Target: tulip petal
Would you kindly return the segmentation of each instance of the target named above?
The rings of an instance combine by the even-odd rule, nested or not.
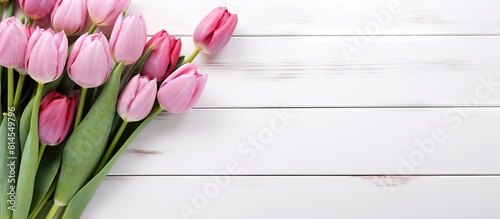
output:
[[[40,83],[44,83],[52,81],[56,78],[57,60],[52,59],[57,56],[57,50],[56,46],[52,42],[52,38],[50,34],[44,34],[39,38],[37,42],[32,49],[31,54],[27,68],[29,75],[36,81]]]
[[[109,75],[109,67],[104,60],[107,60],[106,54],[102,45],[99,41],[95,40],[86,47],[81,50],[76,58],[68,70],[68,72],[71,72],[70,77],[76,83],[81,86],[86,88],[95,87],[102,85],[107,79]]]
[[[191,100],[193,94],[196,88],[196,76],[192,75],[183,75],[178,77],[174,80],[167,83],[160,89],[161,93],[158,93],[158,98],[162,107],[168,111],[172,113],[179,113],[183,112],[189,108],[189,104]]]

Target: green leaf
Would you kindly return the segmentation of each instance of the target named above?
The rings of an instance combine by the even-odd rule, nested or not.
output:
[[[38,123],[39,107],[43,90],[43,85],[38,84],[37,94],[33,106],[30,124],[30,131],[22,154],[16,190],[16,207],[13,215],[13,219],[23,219],[27,218],[32,200],[36,174],[38,166],[38,150],[39,152]]]
[[[183,56],[179,56],[178,60],[174,69],[174,71],[176,70],[183,65],[185,58],[185,56],[181,55]]]
[[[123,89],[131,78],[139,73],[142,69],[144,65],[152,51],[155,45],[154,44],[150,46],[143,52],[143,53],[137,62],[136,62],[127,76],[123,82],[120,91],[123,90]]]
[[[70,200],[87,181],[90,177],[99,161],[106,147],[116,109],[116,104],[118,93],[121,72],[123,68],[123,63],[119,63],[113,72],[103,91],[79,126],[74,131],[68,139],[64,148],[62,161],[61,172],[55,194],[54,202],[57,206],[66,206]]]
[[[20,119],[19,126],[19,131],[20,149],[21,153],[23,152],[29,132],[31,116],[33,104],[35,100],[35,98],[31,98],[33,99],[28,103],[23,112]]]
[[[99,173],[86,184],[71,200],[66,208],[65,212],[62,219],[70,219],[79,218],[84,211],[86,207],[102,181],[103,181],[106,175],[126,149],[135,138],[155,117],[162,110],[155,110],[152,114],[142,121],[135,131],[132,133],[110,160]]]
[[[9,188],[10,184],[8,181],[9,169],[1,167],[0,170],[0,192],[1,196],[0,201],[0,218],[9,218],[12,212],[12,211],[7,208],[11,205],[8,202],[9,196],[5,194],[9,193]],[[2,145],[7,145],[7,117],[4,113],[2,121],[0,128],[0,141]],[[5,165],[8,161],[7,156],[8,158],[8,148],[4,146],[0,148],[0,162]]]
[[[54,202],[52,201],[54,200],[49,200],[51,201],[46,202],[35,219],[46,219],[46,215],[47,215],[50,209]]]
[[[36,209],[39,205],[43,205],[42,200],[45,196],[49,190],[49,188],[55,179],[61,163],[62,153],[62,148],[63,144],[55,147],[48,146],[45,151],[41,160],[39,166],[35,180],[36,183],[31,206],[30,214],[30,218],[32,218],[31,214],[32,214],[34,209]]]

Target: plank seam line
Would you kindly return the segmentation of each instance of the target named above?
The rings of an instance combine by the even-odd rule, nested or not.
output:
[[[289,34],[279,35],[271,35],[273,34],[268,35],[262,34],[264,35],[233,35],[232,38],[290,38],[316,37],[320,38],[321,37],[376,37],[500,37],[500,34],[404,34],[382,35],[352,35],[348,34],[344,35],[340,34],[334,35],[293,35]],[[187,34],[170,34],[177,37],[185,37],[190,38],[194,35]],[[155,34],[148,34],[148,37],[153,37]]]
[[[489,109],[487,108],[494,109],[500,109],[500,106],[353,106],[323,107],[322,106],[316,107],[312,107],[306,106],[302,107],[290,106],[281,106],[277,107],[194,107],[193,110],[250,110],[248,109],[255,110],[282,109],[454,109],[458,108],[471,109],[478,108]]]
[[[233,175],[223,175],[197,174],[146,174],[126,175],[120,174],[114,175],[107,175],[107,177],[210,177],[219,176],[242,177],[500,177],[500,174],[415,174],[407,175],[403,174],[385,175],[376,175],[368,174],[370,175],[356,174],[353,175],[349,174],[341,174],[337,175],[325,174],[281,174],[255,174]]]

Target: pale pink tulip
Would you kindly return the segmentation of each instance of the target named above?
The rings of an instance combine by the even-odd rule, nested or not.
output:
[[[86,33],[79,37],[75,43],[73,48],[69,56],[67,64],[67,69],[69,77],[78,85],[85,88],[90,88],[97,87],[103,84],[107,79],[109,77],[111,65],[111,59],[108,41],[102,33],[98,33],[89,35]]]
[[[3,20],[0,24],[0,65],[9,68],[16,68],[24,65],[25,53],[26,48],[28,40],[25,26],[21,22],[20,20],[14,17]]]
[[[66,137],[72,123],[75,112],[76,104],[76,98],[74,94],[72,96],[68,97],[59,93],[55,91],[50,91],[44,98],[40,103],[39,122],[39,138],[41,143],[52,146],[60,144]]]
[[[25,63],[26,54],[25,53],[26,51],[24,51],[23,54],[23,63],[15,68],[17,72],[23,75],[26,75],[27,73]],[[25,25],[26,35],[26,41],[27,43],[32,34],[32,33],[37,29],[28,25]],[[25,50],[26,50],[27,45],[24,49]]]
[[[193,38],[197,48],[200,52],[209,54],[218,52],[227,45],[236,27],[238,20],[237,14],[230,14],[227,9],[222,7],[218,7],[208,14],[198,25],[195,30]]]
[[[64,69],[68,48],[68,41],[64,32],[55,33],[51,30],[45,30],[37,28],[31,36],[28,42],[25,58],[25,66],[28,73],[33,79],[39,83],[47,83],[55,80],[60,77]]]
[[[207,82],[207,75],[199,74],[197,71],[196,65],[190,63],[182,66],[167,77],[160,87],[157,96],[161,107],[172,113],[181,113],[193,107],[199,99]]]
[[[142,120],[148,116],[151,111],[155,101],[157,90],[157,83],[156,79],[150,80],[147,76],[135,75],[129,82],[122,92],[119,98],[117,105],[117,112],[124,121],[129,122],[133,122]]]
[[[150,46],[154,44],[154,47],[150,55],[146,61],[142,70],[142,75],[145,75],[151,78],[155,78],[159,81],[163,80],[173,71],[176,66],[180,54],[182,43],[181,45],[181,40],[169,35],[165,30],[161,30],[152,37],[148,42],[145,47],[145,49],[149,48]]]
[[[33,20],[39,19],[49,15],[53,8],[56,2],[56,0],[19,0],[19,5],[22,10],[26,15],[29,18]]]
[[[88,0],[88,9],[89,15],[93,23],[98,26],[110,26],[114,24],[118,16],[123,13],[127,9],[130,4],[131,0]]]
[[[58,0],[53,10],[51,15],[51,19],[52,25],[56,31],[64,31],[68,36],[72,36],[78,34],[83,28],[87,20],[87,0]]]
[[[110,45],[111,53],[113,58],[117,63],[122,61],[126,65],[132,64],[138,60],[142,54],[147,38],[147,32],[145,23],[144,18],[140,15],[134,15],[124,18],[122,14],[120,14],[113,29],[110,39]]]

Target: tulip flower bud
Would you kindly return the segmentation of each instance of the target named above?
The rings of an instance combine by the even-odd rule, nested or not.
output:
[[[12,17],[5,20],[3,20],[0,24],[0,65],[9,68],[14,68],[19,67],[24,65],[25,53],[26,48],[28,39],[26,29],[19,19]]]
[[[87,0],[58,0],[56,3],[51,15],[51,19],[52,25],[56,31],[63,31],[69,36],[77,35],[83,28],[87,20]]]
[[[123,61],[126,66],[135,62],[139,59],[142,54],[147,38],[147,32],[145,22],[143,17],[135,14],[124,19],[121,13],[116,21],[116,22],[110,37],[110,45],[111,53],[113,58],[117,63]]]
[[[32,34],[28,42],[25,57],[25,66],[30,76],[39,83],[47,83],[55,80],[61,76],[65,65],[68,48],[68,41],[64,32],[55,33],[51,30],[45,30],[37,28]]]
[[[147,76],[151,78],[155,78],[159,81],[163,80],[173,71],[176,66],[180,54],[182,43],[181,45],[181,40],[169,35],[165,30],[161,30],[152,37],[145,46],[145,50],[154,44],[155,45],[151,53],[147,59],[143,67],[141,74]]]
[[[39,122],[39,138],[41,143],[52,146],[60,144],[66,137],[72,123],[75,112],[76,104],[76,98],[74,92],[69,98],[55,91],[50,91],[44,98],[40,103]]]
[[[88,9],[89,15],[93,23],[98,26],[110,26],[114,24],[118,16],[128,9],[127,8],[130,4],[131,0],[88,0]]]
[[[129,82],[122,92],[119,98],[117,105],[117,112],[120,116],[125,122],[133,122],[142,120],[148,116],[151,111],[154,104],[156,98],[157,88],[157,82],[155,78],[151,80],[145,76],[135,75]]]
[[[227,9],[222,7],[218,7],[208,14],[198,25],[195,30],[193,38],[197,48],[200,52],[210,54],[215,53],[219,51],[226,46],[230,39],[236,27],[238,20],[237,15],[229,13]]]
[[[196,65],[190,63],[182,66],[167,77],[160,87],[157,95],[160,106],[168,111],[172,113],[181,113],[193,107],[199,99],[207,82],[207,75],[198,74]]]
[[[19,5],[22,10],[26,15],[29,18],[33,20],[40,19],[46,16],[50,13],[54,6],[56,2],[56,0],[19,0]]]
[[[103,84],[107,79],[109,77],[111,65],[111,59],[108,41],[102,33],[98,33],[89,35],[86,33],[79,37],[75,43],[73,48],[69,56],[67,66],[67,71],[70,78],[78,85],[85,88],[90,88],[97,87]]]

